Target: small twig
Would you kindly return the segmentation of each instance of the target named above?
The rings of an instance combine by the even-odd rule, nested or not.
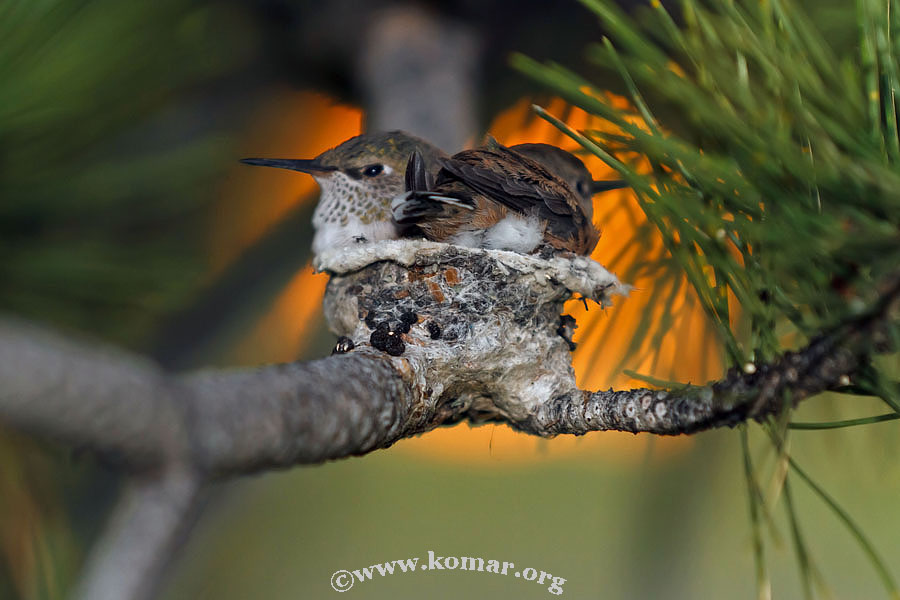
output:
[[[113,513],[103,536],[93,549],[78,585],[72,596],[75,600],[143,600],[152,597],[159,585],[161,575],[193,521],[193,516],[202,484],[201,478],[188,470],[172,468],[156,476],[145,476],[132,481]]]

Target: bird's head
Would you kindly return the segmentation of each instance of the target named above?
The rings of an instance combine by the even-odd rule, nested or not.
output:
[[[362,134],[354,137],[312,159],[274,159],[258,158],[242,159],[243,163],[258,166],[265,166],[292,170],[310,174],[314,177],[323,189],[329,188],[331,183],[336,177],[347,181],[353,188],[365,188],[372,196],[383,197],[388,201],[403,191],[405,170],[410,156],[417,148],[430,168],[435,168],[437,157],[444,155],[440,150],[423,140],[401,131],[390,131]]]

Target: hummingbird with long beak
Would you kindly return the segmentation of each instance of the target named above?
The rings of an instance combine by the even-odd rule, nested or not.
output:
[[[599,239],[599,232],[592,222],[593,208],[591,196],[595,187],[606,190],[624,187],[624,182],[594,182],[581,161],[566,151],[544,144],[527,144],[515,149],[501,145],[491,138],[485,147],[461,152],[448,159],[439,159],[440,168],[433,186],[427,188],[425,159],[414,153],[407,166],[406,192],[392,202],[393,217],[399,225],[417,225],[428,239],[468,246],[502,249],[530,253],[543,246],[584,255],[590,254]]]
[[[241,163],[292,170],[312,175],[322,190],[312,220],[315,232],[312,244],[313,254],[319,254],[327,249],[399,237],[400,230],[391,215],[391,200],[405,190],[404,176],[411,154],[418,152],[424,169],[429,173],[437,170],[437,160],[447,155],[428,142],[401,131],[390,131],[357,135],[311,159],[286,159],[246,158]]]

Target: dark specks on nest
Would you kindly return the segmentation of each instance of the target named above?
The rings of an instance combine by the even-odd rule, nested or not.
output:
[[[374,347],[392,356],[401,356],[405,350],[405,344],[401,338],[401,332],[387,321],[383,321],[377,325],[370,337],[370,344]]]
[[[400,327],[397,329],[402,333],[408,333],[412,325],[418,322],[418,315],[411,311],[407,311],[400,315],[399,319],[400,321]]]

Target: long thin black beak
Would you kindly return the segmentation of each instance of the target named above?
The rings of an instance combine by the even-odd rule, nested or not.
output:
[[[264,166],[291,170],[305,173],[314,174],[334,171],[338,168],[334,166],[323,165],[315,159],[308,160],[302,159],[275,159],[253,158],[247,158],[240,161],[242,163],[255,166]]]
[[[592,194],[595,194],[607,191],[628,187],[627,182],[620,180],[596,180],[592,182]]]

